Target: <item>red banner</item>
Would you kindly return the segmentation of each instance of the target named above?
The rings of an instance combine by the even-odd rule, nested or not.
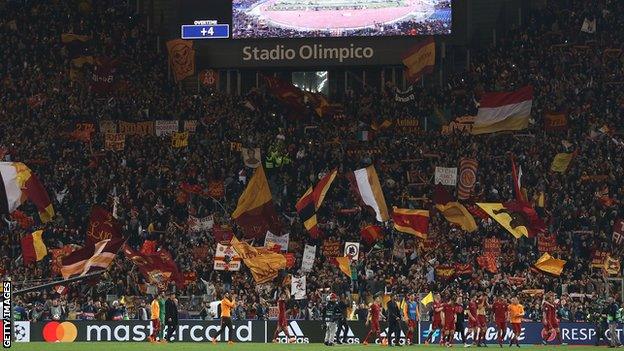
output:
[[[496,257],[500,257],[501,253],[501,244],[499,239],[497,238],[488,238],[484,240],[484,255]]]
[[[103,240],[122,237],[120,224],[112,217],[112,214],[105,209],[98,205],[94,205],[91,210],[90,221],[87,231],[87,237],[86,239],[87,245],[94,244]]]
[[[494,256],[485,255],[477,257],[477,261],[478,265],[483,269],[484,269],[492,273],[497,273],[498,269],[497,270],[496,260]]]
[[[162,249],[155,254],[149,255],[142,254],[131,249],[128,245],[124,245],[123,249],[126,257],[136,264],[144,278],[149,282],[156,285],[160,291],[164,291],[167,288],[169,281],[173,281],[181,289],[184,285],[184,277],[179,271],[177,266],[170,253],[166,250]]]
[[[539,234],[538,237],[538,251],[543,254],[544,253],[553,253],[558,251],[558,247],[557,243],[556,236],[551,234]]]

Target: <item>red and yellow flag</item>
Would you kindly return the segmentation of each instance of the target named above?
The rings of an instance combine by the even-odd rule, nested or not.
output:
[[[433,37],[429,37],[428,39],[420,43],[411,49],[405,54],[403,56],[402,61],[406,69],[406,73],[407,79],[411,82],[417,82],[424,74],[433,72],[433,69],[435,65],[436,54],[435,41]]]
[[[264,169],[261,165],[255,171],[246,188],[239,198],[236,209],[232,214],[233,219],[243,230],[246,238],[253,238],[264,237],[268,230],[277,235],[281,235],[281,226],[275,210],[268,182],[265,175]]]
[[[193,41],[178,39],[167,41],[167,47],[169,58],[169,63],[174,74],[175,81],[178,82],[194,74],[195,72],[195,51],[193,48]]]
[[[250,270],[254,279],[257,284],[262,284],[270,281],[277,277],[279,270],[287,268],[289,265],[289,257],[264,247],[254,247],[246,242],[241,242],[234,236],[231,241],[232,248],[236,251],[245,264]]]
[[[423,210],[405,209],[394,207],[392,216],[394,224],[394,228],[398,231],[405,233],[411,234],[420,238],[425,239],[427,238],[429,219],[429,210]]]

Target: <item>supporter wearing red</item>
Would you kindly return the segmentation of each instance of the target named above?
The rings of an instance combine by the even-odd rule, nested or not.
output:
[[[498,296],[494,302],[492,306],[492,310],[494,315],[494,319],[497,330],[497,336],[498,342],[500,347],[502,347],[503,342],[506,332],[506,322],[509,318],[508,313],[508,304],[504,296]]]

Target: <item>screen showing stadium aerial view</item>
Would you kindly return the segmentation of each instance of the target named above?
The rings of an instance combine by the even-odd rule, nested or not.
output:
[[[232,5],[233,25],[232,38],[299,38],[322,37],[392,36],[442,35],[451,33],[452,11],[452,0],[233,0]]]

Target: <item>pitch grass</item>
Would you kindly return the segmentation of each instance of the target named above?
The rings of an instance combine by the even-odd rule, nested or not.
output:
[[[229,345],[222,343],[215,345],[208,343],[183,343],[157,344],[130,342],[96,342],[54,343],[34,342],[32,343],[13,343],[11,350],[18,351],[163,351],[167,350],[194,351],[288,351],[338,350],[345,351],[374,351],[389,350],[389,348],[376,345],[337,345],[333,347],[327,347],[321,344],[299,344],[295,345],[277,344],[243,343]],[[583,346],[527,346],[521,346],[521,351],[549,351],[558,349],[563,351],[569,349],[580,351],[605,349],[605,347]],[[417,346],[405,346],[398,349],[407,350],[413,349],[420,350],[441,350],[447,348],[434,345],[419,345]],[[516,350],[516,347],[510,348],[506,345],[501,349],[496,345],[490,344],[487,349],[480,348],[476,350]],[[465,349],[460,345],[455,345],[453,349]]]

